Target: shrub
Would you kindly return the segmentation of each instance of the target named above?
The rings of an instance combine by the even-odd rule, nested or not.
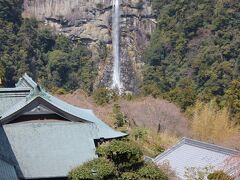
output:
[[[63,88],[53,87],[51,90],[53,94],[61,95],[66,94],[67,94],[67,91]]]
[[[115,127],[123,127],[124,125],[127,121],[125,115],[121,112],[119,104],[114,104],[113,109],[113,114],[115,121],[115,123],[113,123],[117,126]]]
[[[151,163],[147,163],[149,164],[145,164],[138,172],[138,173],[140,176],[140,177],[152,180],[168,180],[168,178],[166,174],[160,169],[155,165]]]
[[[150,95],[154,97],[155,98],[159,96],[160,96],[161,93],[157,85],[155,84],[149,84],[147,85],[143,85],[141,88],[141,94],[144,96]]]
[[[102,179],[110,179],[133,180],[141,179],[158,180],[168,180],[168,177],[162,169],[151,163],[145,163],[143,160],[143,154],[140,148],[131,141],[123,140],[112,140],[111,142],[107,142],[100,145],[97,149],[97,153],[100,158],[88,162],[72,170],[69,174],[69,179],[74,180],[91,179],[89,180]]]
[[[122,180],[138,180],[139,179],[139,175],[137,173],[133,172],[124,172],[123,174],[122,172],[121,179]]]
[[[105,157],[111,161],[117,166],[119,171],[124,171],[138,168],[143,162],[143,154],[140,148],[133,143],[131,142],[114,140],[110,143],[107,143],[99,147],[98,146],[97,153],[100,157]]]
[[[87,179],[91,180],[104,179],[113,179],[115,176],[116,172],[116,168],[113,163],[108,160],[104,158],[100,158],[93,160],[86,163],[72,170],[69,174],[69,179],[74,180],[80,180]]]
[[[207,176],[208,179],[211,180],[234,180],[234,178],[228,175],[222,171],[216,171],[212,173]]]
[[[94,102],[98,105],[104,105],[109,103],[111,99],[110,91],[106,88],[101,88],[97,89],[93,94],[93,96]]]
[[[135,140],[138,140],[143,139],[147,136],[148,132],[146,128],[136,127],[138,128],[133,129],[132,134],[131,132],[131,136],[133,136]]]

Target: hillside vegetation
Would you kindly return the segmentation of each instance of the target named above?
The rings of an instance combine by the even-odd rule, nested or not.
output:
[[[40,26],[39,22],[33,19],[22,19],[21,15],[22,11],[22,0],[0,0],[0,73],[0,77],[5,86],[10,87],[14,86],[17,80],[23,73],[28,72],[31,77],[39,82],[49,89],[63,88],[69,90],[80,88],[89,93],[93,91],[93,84],[96,74],[96,69],[95,65],[91,60],[92,52],[79,42],[73,42],[63,35],[56,35],[47,29]]]
[[[207,0],[203,1],[193,0],[185,0],[181,1],[177,0],[170,1],[166,0],[153,0],[152,3],[154,12],[157,18],[157,30],[151,36],[151,42],[144,54],[145,62],[141,90],[142,95],[152,95],[156,97],[160,96],[176,103],[184,110],[195,104],[196,100],[207,102],[215,98],[220,108],[225,107],[230,108],[231,116],[239,121],[240,113],[240,50],[240,13],[239,15],[240,3],[236,0]],[[53,91],[69,91],[80,88],[89,94],[93,93],[97,75],[97,62],[92,62],[92,51],[77,41],[73,42],[62,35],[57,35],[45,28],[33,19],[24,19],[21,17],[23,0],[0,0],[0,76],[4,86],[11,87],[24,72],[28,72],[34,79]],[[99,57],[99,61],[105,58],[104,52]]]
[[[196,0],[152,0],[153,9],[157,19],[157,30],[151,36],[151,42],[149,46],[144,52],[145,63],[139,96],[127,95],[121,98],[114,92],[103,87],[97,88],[93,87],[97,76],[96,62],[92,61],[92,51],[77,41],[73,42],[65,36],[57,34],[43,26],[33,19],[25,19],[21,18],[23,0],[0,0],[0,77],[4,87],[12,87],[24,72],[28,72],[35,80],[54,93],[74,92],[75,88],[83,90],[87,95],[82,98],[70,93],[70,103],[74,104],[80,100],[87,103],[87,108],[94,109],[97,115],[113,126],[130,133],[132,138],[142,146],[146,145],[145,154],[155,155],[176,141],[176,137],[189,136],[216,143],[221,139],[220,133],[223,129],[232,138],[228,147],[239,147],[239,143],[236,143],[239,136],[239,127],[235,124],[240,122],[240,5],[237,0],[206,0],[202,1]],[[205,127],[199,125],[210,124],[208,138],[201,135]],[[213,101],[217,104],[212,109],[207,102]],[[99,57],[99,61],[105,57],[104,51]],[[163,99],[176,103],[181,109],[169,102]],[[182,115],[184,111],[188,115],[188,119]],[[202,111],[197,108],[200,102]]]
[[[121,96],[114,91],[104,87],[94,87],[98,71],[97,62],[92,60],[93,55],[91,51],[79,41],[74,41],[47,28],[34,19],[22,19],[22,0],[0,0],[0,85],[6,87],[12,87],[23,73],[27,72],[37,82],[57,96],[67,102],[76,106],[92,109],[96,115],[118,131],[126,132],[129,136],[121,141],[114,141],[102,144],[96,152],[100,158],[86,163],[72,170],[69,174],[69,179],[164,179],[172,179],[169,174],[175,175],[171,170],[165,172],[153,165],[144,162],[144,155],[155,157],[174,144],[184,136],[240,150],[240,19],[240,4],[238,0],[151,0],[157,23],[157,29],[151,36],[151,41],[149,45],[144,51],[144,57],[145,61],[140,88],[137,94],[126,93]],[[103,60],[107,52],[103,49],[102,54],[99,54],[97,61]]]
[[[221,107],[226,106],[230,107],[232,115],[239,118],[240,106],[240,78],[240,12],[239,14],[240,4],[238,0],[206,0],[202,1],[196,0],[174,0],[170,1],[166,0],[153,0],[153,7],[158,18],[158,26],[156,31],[152,36],[150,45],[145,52],[145,61],[146,63],[142,87],[143,94],[151,94],[155,96],[162,96],[177,103],[183,110],[195,103],[197,99],[203,101],[208,102],[214,98]]]

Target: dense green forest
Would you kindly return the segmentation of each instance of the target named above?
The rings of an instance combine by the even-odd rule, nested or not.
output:
[[[94,64],[91,60],[91,52],[85,47],[79,43],[70,41],[69,39],[62,35],[55,35],[45,28],[41,28],[40,23],[33,19],[22,19],[21,15],[22,11],[22,0],[0,0],[0,70],[0,75],[5,86],[10,87],[15,85],[17,79],[25,72],[27,72],[36,80],[41,81],[42,84],[49,89],[59,87],[69,90],[78,88],[80,87],[87,92],[91,92],[96,73],[96,69]]]
[[[171,1],[165,0],[152,0],[153,10],[157,18],[157,30],[152,34],[150,46],[146,48],[144,54],[145,64],[141,89],[143,95],[151,95],[165,98],[176,103],[184,110],[193,105],[198,100],[207,102],[215,98],[220,107],[230,107],[230,111],[235,117],[239,117],[240,109],[240,49],[240,3],[236,0],[175,0]],[[24,72],[28,72],[34,79],[38,81],[46,87],[55,91],[61,88],[68,90],[72,90],[80,88],[91,94],[93,91],[93,85],[97,76],[97,64],[92,61],[92,52],[79,42],[74,42],[62,35],[57,35],[45,28],[34,19],[24,19],[21,17],[23,0],[0,0],[0,75],[5,86],[9,87],[13,86],[16,81]]]
[[[158,18],[158,24],[156,32],[152,36],[151,43],[145,52],[145,61],[146,63],[142,88],[143,94],[151,94],[155,96],[159,95],[177,103],[181,108],[185,109],[195,103],[197,99],[204,101],[216,100],[220,106],[230,106],[233,113],[240,113],[240,91],[240,17],[240,4],[238,0],[174,0],[170,1],[166,0],[153,0],[153,8]]]

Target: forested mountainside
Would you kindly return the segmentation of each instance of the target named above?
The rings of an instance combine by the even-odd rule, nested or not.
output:
[[[73,170],[69,173],[69,179],[104,179],[104,177],[126,179],[174,179],[176,174],[168,167],[158,167],[145,163],[143,155],[155,157],[174,144],[184,136],[207,142],[240,150],[240,5],[239,0],[121,0],[121,36],[120,40],[121,78],[126,91],[120,95],[110,88],[112,64],[112,33],[111,24],[112,0],[0,0],[0,87],[13,87],[19,77],[26,72],[44,88],[65,101],[76,106],[91,109],[110,126],[129,135],[124,139],[110,143],[103,143],[96,152],[100,158],[84,164]],[[197,176],[203,172],[193,172]]]
[[[136,56],[133,63],[138,70],[138,78],[133,78],[138,83],[134,83],[130,86],[141,84],[140,88],[136,90],[139,94],[148,95],[150,94],[156,97],[160,96],[176,103],[184,110],[193,105],[197,100],[208,101],[215,99],[220,107],[230,107],[232,113],[235,117],[239,117],[240,107],[240,79],[240,11],[240,3],[236,0],[207,0],[203,1],[193,0],[174,1],[162,0],[152,0],[151,2],[147,1],[140,1],[133,6],[126,3],[123,8],[131,7],[135,10],[132,15],[128,12],[125,18],[130,17],[134,19],[138,19],[134,24],[138,24],[143,18],[157,18],[157,28],[151,36],[151,43],[144,51],[143,47],[137,49],[141,52],[128,50],[128,55],[140,54],[144,54],[144,59],[145,65],[141,65],[142,61],[137,62],[139,57]],[[96,84],[100,75],[103,74],[100,62],[109,61],[111,50],[103,41],[99,41],[100,45],[97,57],[91,46],[86,46],[86,42],[83,43],[82,39],[73,39],[54,32],[54,30],[48,28],[34,19],[22,18],[23,4],[23,0],[0,0],[0,59],[1,75],[4,86],[8,87],[13,86],[16,81],[24,72],[28,72],[34,79],[40,82],[46,87],[50,89],[62,88],[68,91],[80,88],[90,94],[100,86],[105,84]],[[142,15],[136,16],[137,13],[142,12],[140,8],[150,8],[142,5],[151,3],[153,14],[146,16]],[[123,73],[128,73],[128,77],[133,77],[134,70],[130,69],[131,56],[128,56],[128,60]],[[136,32],[148,24],[144,23],[137,28],[135,28]],[[56,19],[56,23],[65,24],[60,19]],[[134,36],[133,36],[137,42],[140,36]],[[123,32],[125,39],[128,31]],[[142,36],[146,38],[147,34],[142,33]],[[99,9],[106,7],[98,5]],[[125,44],[123,47],[131,48]],[[52,10],[48,8],[47,12]],[[151,29],[150,26],[146,29]]]
[[[38,79],[44,85],[49,88],[57,87],[61,87],[69,90],[78,88],[80,87],[88,92],[92,91],[93,82],[96,75],[96,68],[91,59],[91,51],[77,42],[73,43],[66,37],[62,35],[56,35],[48,30],[40,27],[38,22],[33,19],[23,19],[21,15],[22,13],[22,0],[2,0],[0,3],[0,50],[0,63],[2,80],[5,86],[9,87],[13,86],[16,81],[23,73],[28,72],[34,79]]]
[[[113,53],[114,41],[113,37],[115,36],[113,25],[114,7],[113,9],[114,0],[48,0],[24,0],[24,4],[23,17],[31,18],[35,18],[43,24],[53,29],[55,33],[60,33],[72,40],[81,42],[84,46],[89,48],[92,53],[91,59],[98,68],[94,84],[94,87],[103,86],[109,87],[112,85],[113,73],[113,60],[114,58]],[[117,19],[119,19],[119,26],[121,33],[119,45],[118,47],[121,51],[119,55],[120,63],[120,70],[121,81],[126,91],[138,92],[139,83],[142,76],[143,58],[143,51],[149,43],[149,38],[156,27],[155,17],[152,12],[151,4],[151,0],[121,0],[120,15]]]
[[[153,0],[153,8],[158,17],[158,25],[156,30],[151,39],[151,44],[145,51],[145,66],[142,90],[147,94],[161,95],[168,99],[178,103],[183,109],[195,103],[197,99],[204,101],[208,101],[215,98],[220,106],[231,105],[233,112],[239,112],[240,86],[240,6],[239,0],[207,0],[203,1],[195,0],[175,0],[171,1],[165,0]]]
[[[14,40],[15,45],[26,41],[29,43],[24,43],[21,54],[16,57],[23,59],[12,58],[16,62],[12,68],[17,70],[6,71],[5,78],[5,86],[12,86],[21,73],[28,70],[32,76],[39,81],[46,82],[46,80],[51,80],[46,83],[50,88],[56,86],[69,90],[78,88],[82,88],[90,93],[99,86],[110,86],[112,79],[112,21],[112,0],[93,0],[89,1],[81,0],[45,0],[41,1],[35,0],[1,0],[1,9],[3,13],[2,18],[11,26],[11,20],[3,14],[6,12],[17,19],[19,24],[15,24],[14,31],[9,27]],[[152,14],[151,5],[150,1],[123,0],[121,7],[122,12],[121,21],[121,69],[122,81],[126,90],[137,92],[139,83],[142,75],[141,71],[143,64],[143,50],[148,43],[151,32],[155,29],[156,23]],[[88,56],[82,58],[78,55],[80,46],[86,49]],[[1,54],[6,54],[13,56],[14,54],[5,49],[5,53],[1,49]],[[59,62],[53,68],[51,64],[55,61]],[[3,31],[7,31],[7,25],[3,25]],[[9,51],[19,52],[15,47]],[[26,19],[36,18],[38,22]],[[17,15],[14,8],[19,6]],[[74,49],[75,54],[70,56],[72,49]],[[5,64],[4,64],[4,69],[11,68]],[[10,41],[5,47],[12,46]],[[8,36],[4,39],[10,39],[10,35]],[[21,40],[17,40],[17,37],[21,37]],[[56,34],[63,34],[60,37]],[[54,34],[50,33],[48,30],[52,31]],[[73,59],[75,61],[70,65]],[[59,75],[65,72],[65,75]],[[11,59],[11,57],[6,58]]]

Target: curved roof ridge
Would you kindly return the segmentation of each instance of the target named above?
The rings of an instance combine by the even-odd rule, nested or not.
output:
[[[17,84],[17,88],[22,87],[29,87],[31,86],[31,90],[29,94],[24,99],[20,101],[3,113],[1,117],[0,116],[0,121],[2,124],[6,124],[10,122],[13,117],[18,117],[20,114],[36,105],[42,104],[46,106],[59,115],[70,121],[84,122],[93,123],[96,127],[98,138],[104,137],[102,138],[109,139],[119,137],[126,136],[127,134],[116,131],[96,116],[94,112],[90,109],[86,109],[75,106],[64,101],[56,97],[45,91],[45,89],[40,86],[36,83],[26,74],[24,74]],[[31,103],[37,103],[32,105]],[[26,84],[30,86],[25,86]]]
[[[34,102],[34,101],[39,99],[39,101],[45,101],[51,104],[51,106],[54,106],[59,110],[67,114],[71,117],[76,117],[71,119],[67,118],[65,118],[71,121],[73,121],[79,119],[80,122],[83,121],[93,122],[87,119],[84,119],[77,115],[72,113],[61,107],[60,107],[48,100],[48,97],[45,96],[41,94],[36,94],[38,95],[30,96],[29,98],[29,96],[25,99],[21,101],[7,111],[3,114],[2,115],[0,119],[2,123],[6,123],[11,122],[8,120],[12,118],[10,117],[17,115],[19,111],[24,111],[25,107],[29,105]],[[62,113],[61,112],[60,116],[64,117],[64,114]],[[41,104],[41,102],[37,102],[40,104]],[[55,113],[58,114],[58,112]]]
[[[65,108],[66,111],[75,115],[81,118],[82,119],[89,121],[97,125],[97,126],[99,130],[99,136],[102,137],[108,138],[110,139],[112,137],[119,137],[126,136],[127,134],[116,131],[113,129],[108,125],[97,117],[94,112],[90,109],[84,109],[70,104],[57,98],[46,92],[45,93],[49,95],[47,96],[50,98],[46,99],[46,100],[61,108]],[[114,136],[112,135],[115,134]]]
[[[37,87],[37,83],[34,81],[33,80],[30,76],[29,77],[27,73],[24,73],[24,74],[15,85],[17,87],[29,87],[33,89],[36,85]]]

